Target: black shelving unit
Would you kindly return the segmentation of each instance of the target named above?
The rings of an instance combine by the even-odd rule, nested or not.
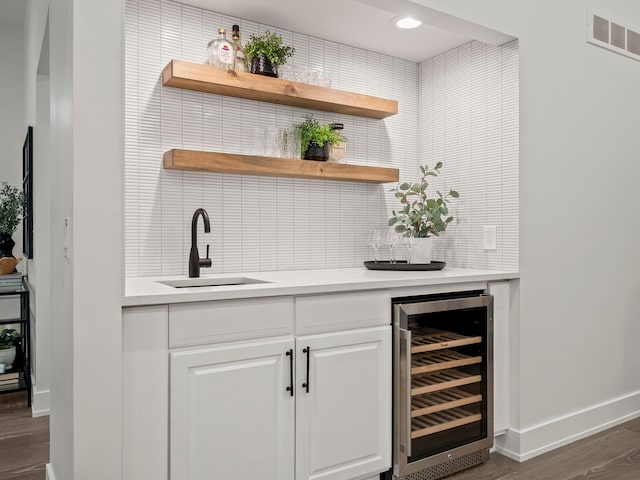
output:
[[[16,301],[20,302],[20,318],[0,319],[0,330],[11,324],[19,324],[22,338],[16,348],[16,358],[11,369],[8,370],[4,373],[19,372],[19,381],[17,385],[5,386],[0,386],[0,394],[12,393],[22,391],[27,391],[28,397],[28,407],[30,407],[32,400],[30,368],[30,340],[29,289],[25,279],[23,277],[19,285],[13,285],[9,286],[0,284],[0,297],[15,297]]]

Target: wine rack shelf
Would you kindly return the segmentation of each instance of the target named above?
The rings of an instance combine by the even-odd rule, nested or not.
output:
[[[482,395],[478,394],[473,394],[463,390],[454,388],[434,393],[412,397],[412,417],[416,417],[441,411],[472,404],[477,403],[482,401]]]
[[[464,336],[456,333],[439,330],[423,328],[418,328],[414,330],[415,334],[412,338],[412,346],[411,350],[412,354],[416,353],[439,350],[482,343],[482,336]]]
[[[477,374],[471,374],[453,369],[444,371],[430,374],[412,376],[411,396],[414,396],[423,394],[471,384],[482,382],[482,376]]]
[[[261,101],[298,107],[378,119],[382,119],[398,113],[398,101],[387,99],[281,79],[217,68],[204,64],[199,64],[176,60],[172,60],[162,71],[162,84],[166,86],[222,95]]]
[[[413,419],[411,437],[412,439],[454,428],[482,420],[482,415],[469,412],[461,408],[455,408],[449,410],[443,411]]]
[[[416,355],[412,363],[411,374],[413,375],[447,369],[482,363],[482,356],[469,356],[453,350],[449,350],[445,349],[434,353]]]

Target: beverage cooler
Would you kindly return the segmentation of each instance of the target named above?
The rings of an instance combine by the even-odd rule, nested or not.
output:
[[[442,295],[393,299],[393,306],[394,442],[392,478],[406,480],[434,480],[485,461],[493,444],[492,357],[492,297],[481,291]]]

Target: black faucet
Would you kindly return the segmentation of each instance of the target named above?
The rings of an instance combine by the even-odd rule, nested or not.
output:
[[[207,268],[212,266],[212,262],[209,256],[209,244],[207,244],[206,251],[206,259],[200,259],[197,244],[197,225],[198,217],[203,216],[205,234],[210,232],[210,222],[206,210],[199,208],[193,213],[191,232],[191,246],[189,258],[189,278],[200,277],[200,267],[204,267]]]

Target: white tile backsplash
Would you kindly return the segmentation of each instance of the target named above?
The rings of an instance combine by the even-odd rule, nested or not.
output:
[[[127,276],[171,275],[186,274],[192,213],[201,206],[209,212],[212,233],[204,235],[201,221],[197,230],[201,255],[210,243],[214,273],[360,266],[372,255],[365,243],[369,229],[384,227],[395,204],[390,184],[381,185],[163,170],[162,153],[174,147],[249,154],[252,128],[264,125],[288,126],[300,121],[310,110],[162,87],[160,71],[172,58],[201,63],[206,61],[206,43],[216,36],[217,27],[239,23],[243,39],[266,30],[276,31],[297,51],[291,63],[325,68],[332,74],[332,87],[399,100],[399,114],[382,120],[315,111],[311,112],[322,122],[344,122],[348,163],[399,168],[402,180],[416,180],[419,163],[446,163],[438,185],[457,187],[462,197],[453,207],[456,223],[437,245],[436,253],[453,265],[518,268],[518,131],[517,44],[491,48],[476,41],[419,64],[165,0],[127,0],[125,55],[125,265]],[[481,227],[489,220],[498,226],[498,250],[489,255],[481,249]]]
[[[430,189],[444,192],[452,188],[460,192],[460,198],[450,204],[455,219],[445,233],[435,241],[434,257],[444,259],[454,265],[465,267],[518,270],[518,171],[518,56],[517,41],[498,47],[478,42],[471,42],[421,63],[419,85],[420,161],[432,167],[440,160],[444,165],[441,175],[432,182]],[[497,229],[497,251],[483,250],[483,225],[495,225]]]

